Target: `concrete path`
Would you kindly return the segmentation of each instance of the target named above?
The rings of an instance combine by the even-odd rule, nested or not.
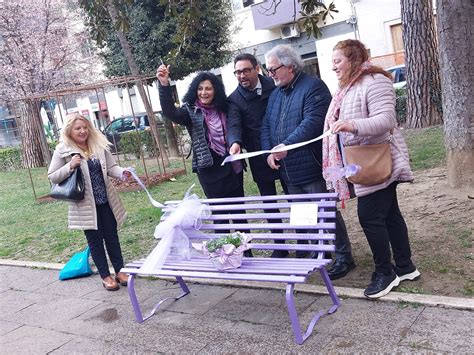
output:
[[[127,291],[124,287],[115,292],[107,292],[101,285],[99,275],[68,281],[58,281],[58,270],[2,265],[0,269],[0,354],[92,354],[113,353],[136,354],[177,353],[378,353],[441,353],[474,354],[474,308],[472,299],[457,299],[452,302],[460,307],[452,308],[428,306],[419,301],[407,302],[396,296],[391,302],[369,301],[357,297],[361,290],[353,290],[355,298],[342,298],[342,305],[336,313],[322,318],[308,340],[301,346],[295,344],[286,308],[284,291],[280,289],[189,283],[191,294],[176,302],[166,304],[155,316],[141,325],[135,322]],[[172,281],[139,279],[137,283],[137,292],[146,309],[151,309],[158,299],[165,295],[176,295],[179,291],[177,285]],[[328,308],[330,304],[329,296],[307,289],[296,296],[302,323],[306,325],[314,311]],[[433,296],[428,304],[444,304]]]

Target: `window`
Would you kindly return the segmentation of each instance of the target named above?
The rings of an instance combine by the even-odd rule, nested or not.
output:
[[[303,71],[308,74],[315,77],[320,78],[320,74],[319,69],[318,62],[317,58],[307,58],[309,59],[303,58],[304,62],[304,66]]]
[[[400,24],[396,24],[398,25],[394,25],[390,26],[391,36],[392,36],[393,50],[395,52],[403,51],[404,49],[403,44],[402,29],[402,25]]]
[[[397,81],[401,82],[406,81],[406,69],[407,68],[403,67],[401,68],[400,69],[399,76],[399,80]]]
[[[122,120],[120,119],[113,121],[110,126],[108,130],[109,131],[108,133],[112,134],[118,132],[120,132],[122,127]]]
[[[134,118],[132,117],[125,117],[123,121],[123,126],[121,129],[122,133],[123,132],[135,129],[134,120]],[[135,117],[139,120],[140,118],[139,116]]]
[[[232,7],[233,11],[238,11],[243,9],[252,5],[258,4],[263,2],[266,0],[231,0]]]

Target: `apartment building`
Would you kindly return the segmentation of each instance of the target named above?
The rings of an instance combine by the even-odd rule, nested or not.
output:
[[[384,67],[388,67],[403,62],[403,49],[400,14],[400,0],[333,0],[339,13],[332,13],[333,17],[320,25],[321,38],[310,37],[292,22],[299,17],[300,6],[298,1],[290,0],[277,1],[278,5],[275,9],[274,0],[230,0],[234,16],[233,28],[238,29],[233,33],[231,47],[236,52],[248,52],[254,54],[263,65],[265,64],[265,52],[279,44],[290,44],[302,57],[305,64],[305,71],[322,78],[333,93],[337,86],[337,81],[332,69],[331,61],[332,49],[338,41],[349,38],[356,38],[365,43],[376,63]],[[122,88],[110,88],[87,97],[60,104],[64,113],[78,112],[90,117],[96,126],[102,129],[106,121],[135,112],[145,112],[138,90]],[[233,74],[233,63],[231,62],[224,66],[213,70],[214,73],[221,76],[228,94],[234,90],[238,83]],[[181,100],[187,90],[193,74],[181,80],[175,82],[178,96]],[[154,111],[161,111],[156,84],[147,88]],[[330,5],[331,0],[324,0],[325,5]]]
[[[337,86],[337,81],[332,71],[331,61],[332,49],[338,41],[350,38],[356,38],[365,43],[376,63],[385,67],[403,63],[403,49],[399,0],[333,0],[338,12],[332,14],[334,18],[328,18],[325,24],[321,23],[321,38],[310,37],[297,26],[293,25],[294,19],[298,19],[301,8],[298,1],[290,0],[281,0],[276,8],[274,0],[231,0],[234,16],[234,27],[239,29],[234,33],[232,40],[232,47],[237,52],[247,52],[255,54],[262,64],[266,62],[264,56],[267,51],[278,44],[289,44],[301,55],[305,63],[305,71],[322,78],[333,92]],[[237,85],[237,81],[233,74],[233,63],[229,64],[216,70],[216,73],[221,75],[228,93],[232,92]],[[176,82],[179,95],[182,97],[191,78]],[[333,1],[325,0],[324,4],[328,5]]]

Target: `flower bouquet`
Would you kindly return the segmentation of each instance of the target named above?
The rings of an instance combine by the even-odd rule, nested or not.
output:
[[[219,270],[225,270],[237,268],[241,266],[243,254],[244,251],[249,249],[247,242],[247,236],[243,233],[239,232],[235,232],[228,235],[200,243],[192,243],[193,247],[204,255],[209,257],[214,266]]]

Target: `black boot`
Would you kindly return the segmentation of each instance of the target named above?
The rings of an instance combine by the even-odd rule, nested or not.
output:
[[[243,256],[246,257],[253,257],[253,254],[251,250],[249,249],[250,250],[246,250],[243,252]]]
[[[271,255],[270,257],[273,258],[284,258],[288,256],[289,254],[290,253],[286,250],[274,250]]]
[[[331,280],[335,280],[341,278],[345,276],[352,270],[355,268],[355,264],[353,260],[348,261],[344,260],[336,260],[332,266],[328,269],[328,273],[329,277]]]

